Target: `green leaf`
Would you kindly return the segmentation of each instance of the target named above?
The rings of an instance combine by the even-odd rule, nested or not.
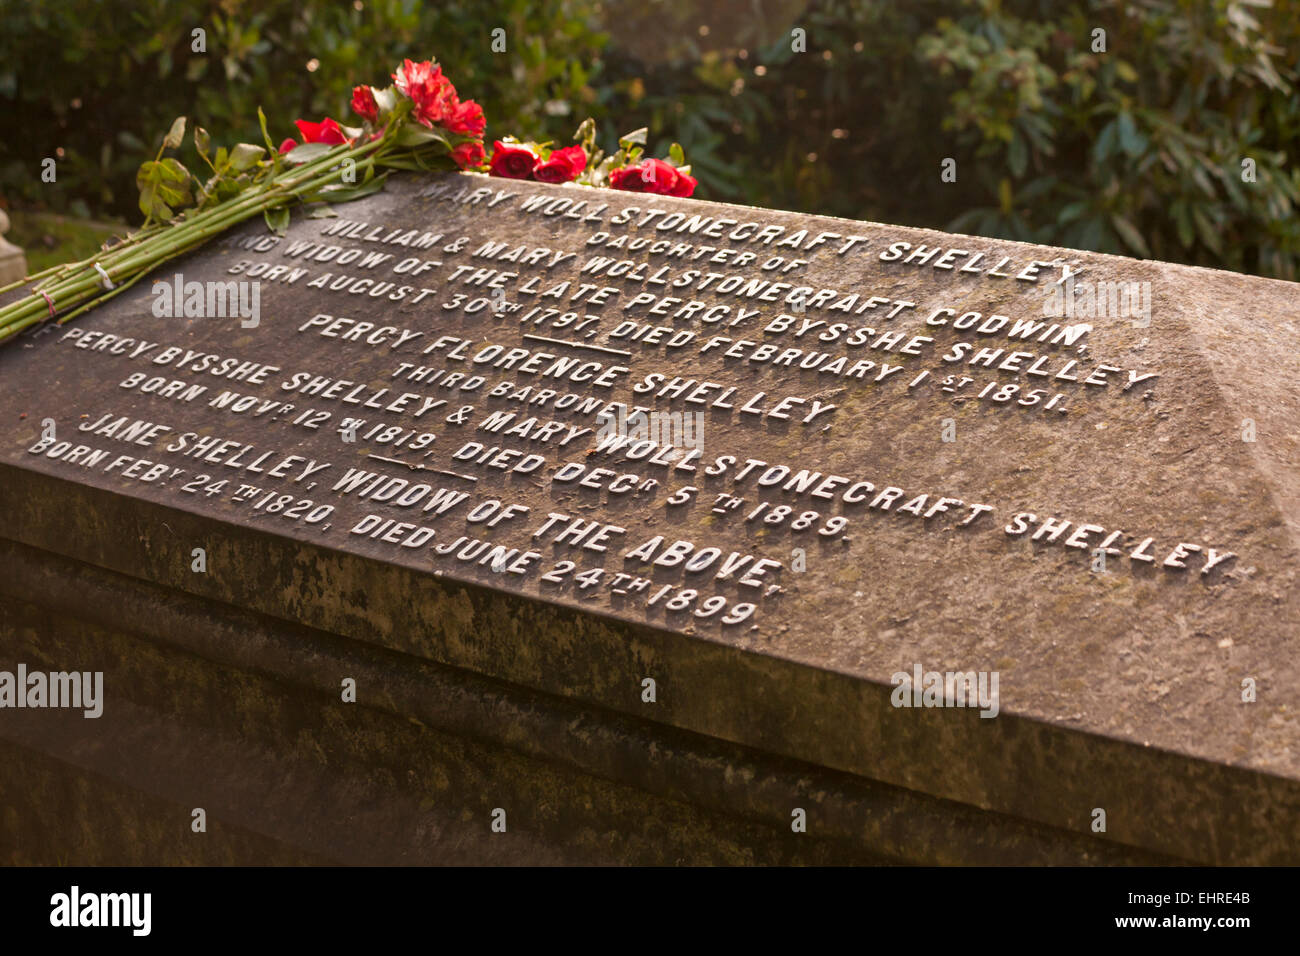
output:
[[[1091,201],[1087,200],[1081,200],[1069,204],[1062,208],[1057,216],[1057,220],[1058,224],[1063,226],[1080,218],[1083,214],[1087,212],[1091,206]]]
[[[140,192],[139,207],[146,217],[156,220],[167,221],[171,219],[174,212],[159,199],[152,189]]]
[[[382,120],[388,114],[392,112],[396,104],[396,90],[392,85],[384,89],[372,88],[376,103],[378,116]]]
[[[265,114],[259,105],[257,112],[260,127],[264,140],[267,152],[272,155],[276,155],[276,148],[269,134]]]
[[[286,206],[274,209],[268,209],[264,211],[264,217],[269,229],[278,235],[283,236],[286,232],[290,223],[290,210]]]
[[[1112,224],[1123,240],[1129,247],[1145,258],[1150,258],[1151,254],[1143,236],[1130,220],[1118,214],[1113,214],[1111,218]]]
[[[1117,119],[1118,136],[1120,145],[1124,152],[1130,156],[1138,156],[1146,150],[1147,139],[1139,133],[1134,122],[1132,114],[1125,112],[1121,112]]]
[[[175,149],[182,145],[186,124],[186,117],[181,116],[174,121],[164,140],[163,147]]]
[[[157,163],[158,174],[153,186],[157,196],[169,205],[175,207],[189,205],[193,200],[191,189],[191,177],[188,171],[178,160],[169,157]]]
[[[162,180],[177,183],[186,183],[191,179],[190,174],[184,165],[174,158],[169,157],[160,161]]]
[[[181,172],[179,178],[173,167],[166,166],[164,161],[148,161],[140,165],[136,178],[137,188],[144,188],[149,185],[156,185],[166,180],[174,182],[183,181],[187,175],[184,171],[184,167],[180,167]],[[175,160],[169,161],[178,165]]]
[[[626,134],[619,139],[620,146],[624,149],[629,149],[635,145],[645,146],[648,131],[647,127],[643,127]]]
[[[384,159],[384,165],[389,168],[420,172],[430,170],[430,165],[417,159],[415,154],[408,154],[404,155],[394,155]],[[307,201],[312,201],[311,197],[307,197]]]
[[[589,155],[594,147],[596,132],[596,125],[593,117],[587,117],[578,127],[573,136],[573,141],[583,146],[586,151]]]
[[[223,177],[218,180],[216,187],[216,197],[219,202],[235,197],[242,191],[242,184],[238,181],[232,181]]]
[[[242,171],[250,168],[258,162],[266,151],[263,147],[245,143],[240,143],[233,148],[230,154],[230,162],[231,168],[237,171]]]
[[[193,134],[194,142],[196,149],[201,157],[205,160],[209,159],[210,139],[208,132],[203,127],[195,127]]]
[[[1020,178],[1027,168],[1028,154],[1025,138],[1018,133],[1013,136],[1008,152],[1008,160],[1011,172],[1015,177]]]
[[[338,213],[327,205],[313,209],[307,214],[307,218],[312,219],[334,218],[338,217]]]
[[[1179,240],[1183,248],[1190,248],[1195,240],[1194,228],[1187,203],[1181,200],[1174,203],[1171,210],[1176,224]]]
[[[401,129],[396,140],[397,145],[403,147],[418,147],[437,142],[442,144],[450,150],[451,146],[446,137],[436,131],[417,124],[408,124]]]
[[[168,202],[168,198],[179,197],[172,175],[160,161],[147,161],[140,166],[136,180],[139,191],[138,205],[146,217],[163,221],[170,220],[174,214]],[[170,181],[170,186],[164,186],[164,180]]]
[[[137,188],[142,190],[149,186],[157,183],[161,178],[161,163],[157,161],[147,161],[142,163],[138,170],[136,180]]]
[[[387,173],[376,178],[365,184],[356,186],[337,184],[325,187],[312,196],[312,200],[318,199],[330,202],[349,202],[375,193],[383,189]]]
[[[1217,195],[1212,183],[1205,171],[1200,165],[1192,166],[1190,173],[1193,180],[1210,199],[1216,199]]]
[[[684,150],[679,143],[674,142],[670,147],[668,160],[670,164],[676,167],[682,167],[685,163]]]
[[[284,156],[290,164],[301,164],[317,160],[329,152],[332,147],[322,143],[310,143],[297,146]]]
[[[1081,224],[1079,244],[1080,248],[1096,250],[1100,248],[1104,235],[1104,220],[1098,216],[1084,220]]]
[[[1200,208],[1193,208],[1192,215],[1198,236],[1207,248],[1217,256],[1222,256],[1222,240],[1219,232]]]
[[[1094,143],[1093,149],[1094,161],[1100,165],[1104,164],[1106,160],[1114,151],[1117,138],[1117,122],[1113,120],[1104,127]]]

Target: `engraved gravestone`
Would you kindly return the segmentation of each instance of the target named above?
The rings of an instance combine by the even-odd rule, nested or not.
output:
[[[0,563],[11,626],[2,667],[57,646],[49,669],[79,667],[78,652],[106,661],[103,722],[122,710],[202,720],[194,705],[107,636],[97,652],[75,622],[182,646],[225,667],[307,681],[337,702],[346,673],[319,664],[337,639],[388,675],[355,682],[356,703],[411,716],[430,703],[416,672],[427,663],[583,712],[593,725],[676,742],[676,763],[647,748],[598,762],[593,741],[522,714],[500,741],[644,793],[763,821],[777,836],[719,835],[755,855],[762,840],[789,841],[791,806],[807,809],[808,830],[883,857],[926,860],[1101,859],[1296,862],[1300,828],[1296,552],[1300,499],[1300,310],[1292,284],[1200,269],[928,231],[702,202],[460,175],[404,178],[324,219],[297,214],[284,237],[246,225],[68,326],[45,328],[0,352]],[[721,762],[773,761],[767,797],[734,784],[719,798],[680,733],[728,749]],[[1,710],[0,731],[11,744],[101,773],[73,728],[56,742],[31,715]],[[206,687],[203,713],[241,740],[254,692],[232,702]],[[234,808],[244,827],[334,859],[349,856],[327,837],[299,838]],[[522,856],[547,860],[580,824],[569,807]],[[843,799],[785,796],[776,782],[815,772]],[[201,648],[188,632],[226,614],[256,615]],[[157,794],[167,789],[144,769],[128,785]],[[320,715],[283,725],[320,734]],[[172,600],[200,610],[168,618]],[[191,799],[189,777],[167,793]]]

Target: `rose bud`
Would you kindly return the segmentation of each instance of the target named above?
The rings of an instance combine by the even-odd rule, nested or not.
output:
[[[355,113],[368,122],[376,122],[378,118],[378,105],[372,89],[365,85],[358,85],[352,92],[351,107]]]
[[[350,143],[335,120],[327,117],[321,123],[313,123],[302,119],[294,121],[303,138],[304,143],[321,143],[332,146]]]
[[[477,141],[470,141],[459,145],[452,150],[451,157],[461,169],[477,168],[482,166],[485,158],[485,152],[482,143]]]

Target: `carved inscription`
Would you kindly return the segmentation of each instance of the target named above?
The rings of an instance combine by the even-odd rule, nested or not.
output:
[[[1141,527],[1129,515],[1095,514],[1083,501],[1010,499],[962,480],[920,479],[892,466],[889,435],[926,425],[936,445],[959,411],[1035,442],[1068,439],[1085,411],[1144,402],[1161,383],[1161,369],[1107,345],[1107,318],[1082,321],[1043,308],[1054,288],[1092,279],[1079,261],[1043,261],[976,238],[927,243],[839,220],[769,222],[761,211],[571,188],[525,188],[469,175],[396,184],[406,196],[384,220],[364,217],[370,201],[338,207],[346,218],[303,219],[283,238],[251,229],[185,268],[196,277],[260,283],[263,319],[255,329],[222,319],[159,319],[150,314],[148,292],[136,298],[138,317],[107,332],[92,319],[55,331],[53,349],[93,356],[98,381],[80,389],[78,416],[32,438],[24,450],[68,474],[96,474],[121,490],[146,487],[160,499],[347,548],[360,541],[413,565],[510,589],[587,603],[668,626],[753,629],[769,605],[787,599],[808,561],[846,563],[885,526],[941,531],[963,548],[989,536],[1079,557],[1067,566],[1084,575],[1099,560],[1182,579],[1220,574],[1236,559],[1223,542],[1182,528]],[[869,458],[843,452],[870,429],[884,435]]]

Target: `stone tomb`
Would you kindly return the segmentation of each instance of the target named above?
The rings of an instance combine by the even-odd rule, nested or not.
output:
[[[1296,285],[1233,274],[900,227],[469,175],[405,178],[325,219],[297,214],[284,238],[249,223],[67,327],[49,327],[0,352],[0,670],[103,672],[102,716],[46,706],[0,707],[6,859],[84,862],[1297,862],[1300,858],[1300,597],[1295,586],[1300,505],[1300,308]]]

